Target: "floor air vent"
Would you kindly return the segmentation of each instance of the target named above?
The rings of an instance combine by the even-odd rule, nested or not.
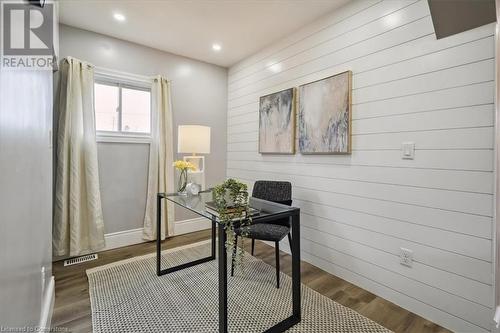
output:
[[[91,255],[86,255],[69,259],[64,261],[64,266],[68,266],[90,261],[98,259],[98,255],[96,254],[89,254]]]

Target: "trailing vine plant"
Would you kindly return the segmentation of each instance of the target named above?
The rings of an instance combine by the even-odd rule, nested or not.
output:
[[[226,244],[226,249],[234,250],[236,235],[235,229],[241,229],[242,242],[243,244],[243,239],[247,234],[245,231],[245,226],[251,225],[251,218],[248,201],[249,195],[247,185],[234,179],[228,179],[223,183],[213,188],[213,197],[219,216],[220,222],[223,226],[226,232],[227,237]],[[241,248],[237,247],[236,250],[235,264],[239,265],[244,252]]]

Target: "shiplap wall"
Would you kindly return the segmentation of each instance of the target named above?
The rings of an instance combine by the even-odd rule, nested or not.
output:
[[[287,180],[293,182],[293,204],[301,208],[302,238],[302,258],[307,261],[450,329],[458,331],[479,332],[490,330],[493,304],[492,245],[494,130],[494,24],[436,41],[427,1],[377,1],[365,0],[351,3],[230,68],[228,82],[228,124],[227,175],[252,184],[257,179]],[[353,71],[353,150],[350,156],[289,155],[262,155],[258,153],[258,105],[260,96],[332,75],[346,70]],[[399,265],[399,247],[412,249],[415,261],[412,269]],[[401,144],[405,141],[414,141],[416,145],[415,160],[402,160]]]

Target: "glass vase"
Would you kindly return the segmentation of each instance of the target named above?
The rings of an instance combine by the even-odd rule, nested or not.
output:
[[[185,170],[180,170],[177,192],[182,195],[184,195],[186,194],[187,176],[187,169],[183,169]]]

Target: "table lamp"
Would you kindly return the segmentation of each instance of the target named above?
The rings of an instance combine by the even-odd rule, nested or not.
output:
[[[211,128],[207,126],[193,125],[178,125],[178,153],[184,153],[193,154],[190,156],[184,156],[184,160],[192,163],[196,166],[196,170],[191,173],[203,173],[205,168],[205,163],[204,156],[197,156],[196,154],[210,154],[210,136]]]

